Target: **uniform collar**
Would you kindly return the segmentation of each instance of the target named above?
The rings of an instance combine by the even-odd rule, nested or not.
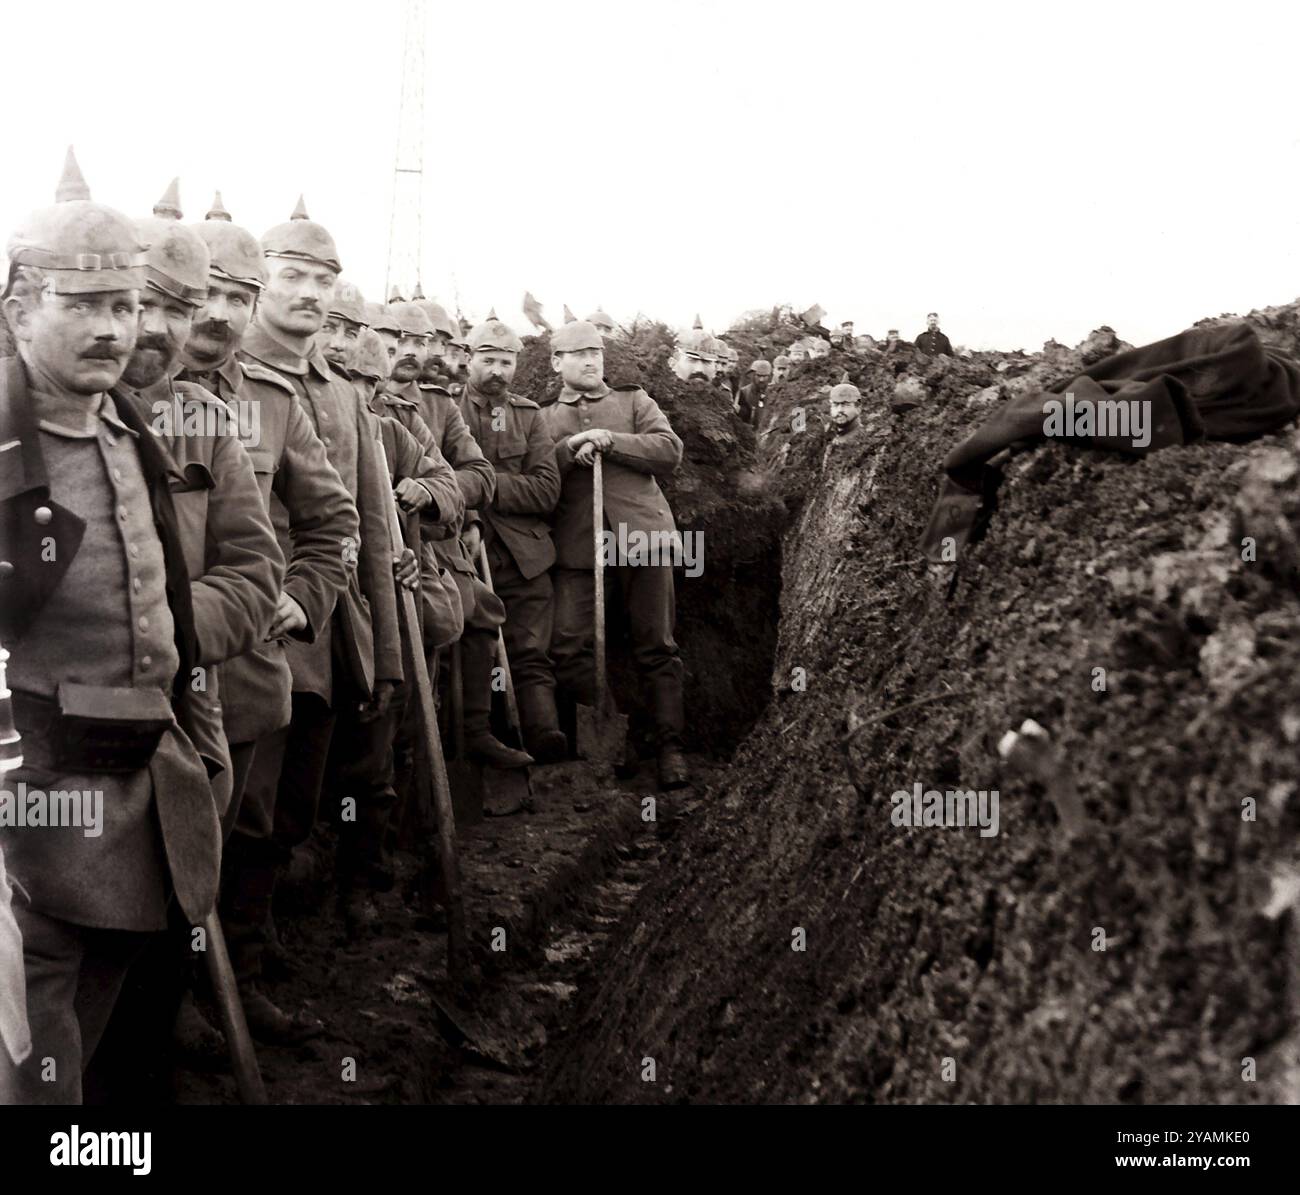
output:
[[[502,402],[508,403],[513,394],[507,389],[498,400],[478,391],[473,385],[466,383],[465,396],[479,408],[489,408]]]
[[[247,330],[240,350],[279,372],[301,377],[308,373],[308,360],[281,342],[255,317]]]
[[[610,388],[602,381],[598,389],[591,391],[578,391],[565,384],[559,394],[559,401],[570,404],[575,403],[580,400],[597,401],[611,393]]]

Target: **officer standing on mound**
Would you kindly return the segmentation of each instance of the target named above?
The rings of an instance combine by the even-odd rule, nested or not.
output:
[[[557,563],[554,574],[555,616],[552,650],[557,680],[581,704],[595,706],[593,492],[592,465],[598,452],[603,462],[605,528],[617,539],[635,532],[677,534],[674,519],[655,477],[672,475],[682,460],[683,444],[654,400],[636,385],[611,388],[603,381],[603,343],[598,328],[584,320],[564,324],[552,338],[552,367],[564,383],[557,401],[545,409],[563,487],[554,520]],[[651,691],[660,788],[673,790],[689,783],[681,742],[684,724],[682,685],[684,669],[675,639],[675,596],[672,561],[625,562],[613,556],[605,573],[623,608],[637,670]]]

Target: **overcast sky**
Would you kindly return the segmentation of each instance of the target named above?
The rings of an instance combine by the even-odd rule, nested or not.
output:
[[[698,311],[716,332],[747,308],[814,304],[879,336],[891,325],[914,337],[933,308],[956,345],[1036,349],[1048,336],[1073,343],[1104,322],[1135,344],[1169,335],[1202,316],[1293,300],[1299,292],[1300,120],[1296,95],[1297,6],[1277,3],[895,3],[563,0],[428,5],[424,290],[478,318],[490,307],[521,326],[520,296],[531,289],[557,323],[563,302],[583,315],[600,302],[619,320],[641,311],[683,325]],[[143,216],[176,174],[187,219],[201,219],[217,187],[237,220],[258,234],[288,216],[299,194],[335,235],[346,272],[373,299],[384,286],[402,56],[401,0],[331,3],[32,2],[0,4],[0,75],[6,96],[0,222],[7,234],[24,212],[51,199],[66,144],[74,144],[94,197]]]

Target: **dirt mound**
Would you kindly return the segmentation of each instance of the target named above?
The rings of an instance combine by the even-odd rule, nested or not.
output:
[[[867,396],[862,435],[833,448],[821,426],[821,391],[845,361],[815,361],[774,392],[761,458],[789,509],[772,702],[693,824],[678,833],[676,861],[642,893],[548,1080],[549,1098],[580,1101],[1149,1102],[1274,1102],[1298,1098],[1295,901],[1300,890],[1300,434],[1293,428],[1246,446],[1202,444],[1131,459],[1053,443],[1016,458],[1007,470],[987,537],[967,551],[958,575],[925,567],[917,552],[945,455],[1014,385],[1041,384],[1078,371],[1089,342],[1072,351],[973,357],[956,362],[863,360],[855,377]],[[999,831],[895,824],[893,794],[929,789],[998,792]],[[1029,718],[1045,727],[1060,757],[1034,780],[1000,758],[998,740]],[[900,380],[925,397],[903,412],[891,401]],[[1072,840],[1062,823],[1080,809],[1085,832]],[[1268,316],[1274,328],[1296,327],[1295,310]],[[819,416],[791,430],[797,407]]]

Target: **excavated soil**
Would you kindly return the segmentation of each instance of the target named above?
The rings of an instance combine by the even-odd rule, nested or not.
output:
[[[762,456],[792,520],[784,534],[780,623],[769,708],[738,750],[725,782],[674,845],[672,859],[646,886],[551,1055],[543,1097],[579,1101],[1130,1102],[1274,1102],[1300,1099],[1294,910],[1300,887],[1300,435],[1294,427],[1246,446],[1203,443],[1134,460],[1054,443],[1013,459],[986,537],[956,566],[926,567],[917,552],[946,452],[1007,394],[1068,376],[1121,343],[1106,329],[1078,349],[933,361],[833,353],[772,390]],[[914,787],[999,791],[1000,831],[893,825],[891,793]],[[1047,784],[1018,773],[999,756],[997,741],[1028,718],[1045,727],[1060,756]],[[822,390],[848,373],[866,393],[863,435],[828,453]],[[1295,308],[1249,317],[1294,352]],[[1066,835],[1072,789],[1082,803],[1084,833]],[[910,379],[911,410],[893,410],[897,383]]]

